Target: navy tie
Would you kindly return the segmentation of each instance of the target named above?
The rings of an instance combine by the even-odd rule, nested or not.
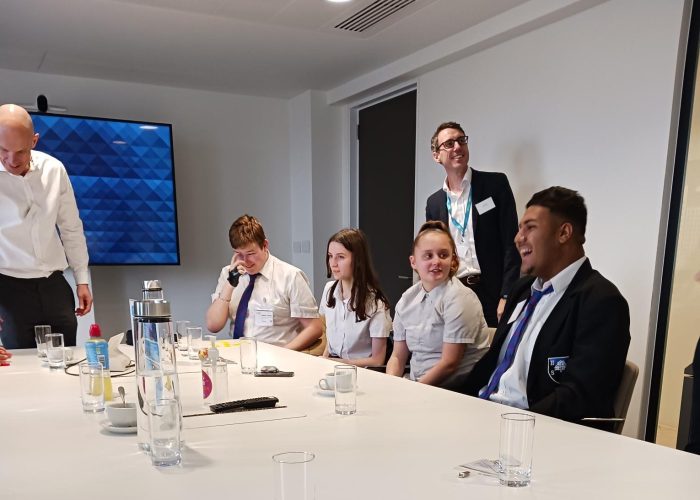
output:
[[[521,319],[514,332],[507,346],[505,354],[502,360],[497,367],[491,380],[487,387],[479,397],[483,399],[489,399],[492,394],[497,391],[502,376],[512,364],[519,344],[529,321],[532,316],[537,304],[544,295],[551,293],[553,289],[551,285],[543,291],[533,290]]]
[[[250,275],[249,283],[243,293],[237,308],[234,324],[233,338],[237,339],[243,336],[245,320],[247,315],[248,306],[252,293],[256,278],[257,278],[258,274]]]

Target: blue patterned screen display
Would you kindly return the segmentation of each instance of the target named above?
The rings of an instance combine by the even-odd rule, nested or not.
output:
[[[171,126],[167,124],[148,123],[59,115],[31,113],[35,128],[40,135],[36,149],[56,157],[64,164],[71,180],[85,233],[91,265],[154,264],[179,264],[179,256]]]

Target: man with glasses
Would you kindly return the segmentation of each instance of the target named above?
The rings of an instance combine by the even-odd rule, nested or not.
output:
[[[454,121],[440,124],[431,138],[431,148],[434,160],[445,168],[446,177],[442,187],[427,199],[426,220],[440,220],[448,225],[456,244],[460,263],[457,275],[461,282],[476,293],[483,307],[485,319],[490,327],[495,327],[502,313],[509,290],[519,276],[520,258],[513,242],[518,226],[514,197],[506,175],[502,173],[476,171],[468,166],[469,157],[468,138],[461,126]]]
[[[76,317],[88,313],[93,305],[88,283],[88,254],[83,229],[70,180],[62,163],[49,155],[33,150],[40,136],[35,133],[30,115],[20,106],[7,104],[0,106],[0,198],[2,205],[0,216],[0,336],[5,348],[35,348],[34,326],[38,324],[51,325],[53,331],[63,333],[66,345],[75,345],[77,325]],[[63,275],[63,271],[70,264],[77,286],[78,308],[72,290]]]

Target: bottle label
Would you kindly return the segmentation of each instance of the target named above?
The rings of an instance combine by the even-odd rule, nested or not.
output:
[[[202,370],[202,381],[203,397],[205,400],[211,395],[213,387],[212,381],[210,377],[205,370]]]
[[[89,363],[102,363],[104,371],[109,371],[110,366],[109,365],[108,344],[106,340],[101,340],[96,342],[92,341],[86,342],[85,347],[86,357]]]

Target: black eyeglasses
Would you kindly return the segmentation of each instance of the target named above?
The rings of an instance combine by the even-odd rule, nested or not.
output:
[[[460,145],[466,145],[468,142],[468,136],[464,135],[453,139],[449,139],[438,145],[435,150],[439,151],[443,149],[448,150],[453,148],[455,143],[457,143]]]

